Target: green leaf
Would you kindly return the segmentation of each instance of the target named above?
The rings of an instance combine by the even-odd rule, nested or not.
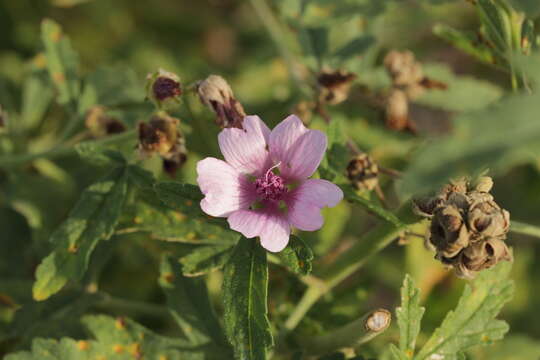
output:
[[[67,291],[58,296],[50,298],[45,301],[37,302],[33,301],[23,302],[18,309],[9,328],[9,336],[18,338],[18,347],[22,348],[30,345],[33,338],[45,336],[50,337],[58,337],[82,333],[81,326],[79,320],[86,310],[103,299],[100,294],[91,294],[78,290],[73,291]]]
[[[196,248],[190,253],[180,259],[180,263],[183,265],[182,270],[184,275],[190,277],[203,275],[222,268],[229,260],[233,253],[234,247],[234,243],[229,243],[225,244],[218,244],[206,246],[201,246]]]
[[[488,167],[492,173],[504,170],[513,165],[520,162],[530,161],[526,149],[540,143],[540,122],[529,115],[540,112],[540,103],[537,93],[529,96],[523,95],[515,95],[507,98],[483,110],[464,114],[455,118],[455,128],[452,135],[432,141],[420,149],[403,178],[400,189],[404,195],[429,191],[438,187],[452,177],[472,174]]]
[[[364,207],[366,211],[372,214],[389,223],[393,224],[397,227],[403,226],[402,222],[391,212],[374,203],[370,200],[363,197],[357,194],[354,188],[350,185],[341,185],[340,187],[344,193],[344,197],[349,201]]]
[[[209,300],[206,286],[203,280],[184,277],[182,274],[182,267],[177,261],[170,257],[164,257],[161,263],[161,274],[159,282],[167,297],[167,301],[170,312],[182,330],[186,338],[192,343],[198,345],[209,343],[219,344],[226,348],[228,345],[223,335],[221,327]]]
[[[60,26],[51,19],[44,19],[41,26],[42,36],[42,40],[45,47],[45,52],[48,71],[51,78],[58,92],[58,103],[65,104],[74,103],[79,95],[80,89],[78,74],[79,61],[77,55],[71,46],[69,39],[63,34]]]
[[[268,270],[266,252],[256,240],[242,237],[239,241],[229,262],[225,267],[223,273],[223,295],[225,332],[235,351],[236,360],[266,360],[267,348],[273,345],[273,340],[267,315],[267,302]]]
[[[409,360],[410,358],[401,350],[395,345],[391,343],[389,348],[390,350],[390,355],[393,360]]]
[[[500,55],[504,56],[507,55],[507,50],[511,49],[512,39],[512,31],[510,21],[507,14],[500,4],[496,4],[493,0],[477,0],[477,8],[482,23],[485,27],[487,37],[494,44]]]
[[[310,55],[314,57],[319,65],[322,64],[323,59],[326,55],[328,51],[328,29],[324,27],[308,27],[300,29],[300,42],[303,48],[305,53]]]
[[[312,250],[309,247],[304,241],[295,235],[291,235],[288,246],[276,255],[282,264],[296,274],[301,275],[308,275],[312,269],[312,261],[314,257]]]
[[[474,356],[469,358],[476,360],[515,360],[536,359],[540,359],[540,342],[536,339],[521,335],[510,335],[503,340],[491,346],[473,349],[470,353]]]
[[[478,42],[477,35],[460,31],[444,24],[436,24],[433,29],[434,34],[447,41],[455,47],[482,62],[490,64],[494,63],[494,57],[490,49],[485,45]]]
[[[22,92],[21,117],[21,121],[26,130],[33,129],[39,125],[50,105],[54,96],[54,92],[48,80],[46,71],[42,69],[32,69],[31,73],[27,77],[24,82]]]
[[[459,359],[458,353],[474,346],[491,344],[494,340],[501,340],[508,330],[508,325],[503,321],[495,319],[505,303],[511,299],[514,289],[513,282],[508,279],[512,264],[508,262],[502,262],[492,269],[481,272],[471,284],[466,286],[457,306],[454,311],[449,312],[439,328],[438,327],[414,359],[419,360],[438,358],[443,358],[447,360]]]
[[[122,154],[116,150],[112,150],[104,146],[101,146],[93,142],[82,142],[74,146],[78,155],[83,159],[96,166],[102,166],[119,165],[123,164],[127,161]]]
[[[368,48],[374,44],[375,40],[372,35],[364,35],[354,39],[349,42],[335,52],[334,56],[338,58],[339,60],[343,61],[348,59],[354,56],[362,55]]]
[[[120,318],[116,319],[102,315],[100,316],[88,316],[83,318],[83,323],[95,339],[83,340],[76,340],[68,338],[63,338],[59,341],[54,339],[44,339],[38,338],[33,341],[31,352],[19,352],[6,356],[5,360],[84,360],[107,359],[137,359],[160,360],[164,359],[171,360],[200,360],[207,359],[201,348],[197,348],[180,339],[171,339],[156,334],[142,326],[128,319]]]
[[[114,170],[104,178],[90,186],[82,193],[81,197],[65,222],[50,236],[55,248],[50,255],[46,257],[38,267],[36,273],[36,281],[33,288],[33,295],[36,300],[44,300],[57,292],[70,280],[76,281],[82,278],[86,270],[92,252],[99,241],[109,239],[112,235],[122,211],[127,191],[126,171],[123,166]]]
[[[407,274],[405,277],[401,291],[401,305],[396,310],[397,321],[400,331],[400,342],[399,349],[404,354],[406,359],[412,359],[415,348],[416,340],[420,331],[421,321],[425,308],[420,306],[420,300],[419,289],[416,288],[412,278]]]
[[[160,182],[155,185],[155,190],[159,199],[172,208],[177,209],[187,214],[194,215],[199,215],[204,214],[200,208],[199,203],[204,197],[200,190],[197,186],[190,184],[186,184],[170,181],[172,182]]]
[[[415,101],[421,104],[435,107],[451,111],[465,111],[482,109],[500,99],[503,94],[502,90],[498,87],[486,81],[481,80],[466,76],[456,76],[447,66],[436,64],[426,64],[423,68],[428,77],[444,83],[449,87],[445,90],[437,90],[427,91]]]
[[[141,84],[137,75],[133,70],[124,68],[126,66],[109,66],[100,68],[86,77],[84,83],[84,88],[81,102],[79,106],[79,112],[84,114],[92,105],[99,105],[111,107],[134,104],[142,102],[145,96],[144,89],[144,84]]]

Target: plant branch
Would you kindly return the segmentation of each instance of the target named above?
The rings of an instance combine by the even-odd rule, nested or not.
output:
[[[302,298],[285,323],[285,331],[290,331],[294,329],[309,310],[322,296],[331,290],[356,271],[366,264],[369,260],[388,246],[404,231],[410,226],[419,222],[418,217],[412,213],[410,202],[406,202],[398,212],[397,216],[403,224],[398,226],[396,224],[385,222],[380,224],[368,233],[362,240],[357,242],[353,247],[343,254],[324,272],[320,276],[322,282],[317,284],[310,285],[305,292]]]
[[[385,309],[378,309],[368,313],[336,330],[317,336],[300,339],[299,342],[306,351],[310,354],[326,354],[336,350],[348,347],[356,347],[370,340],[384,332],[389,326],[391,322],[391,313]]]
[[[73,153],[75,149],[74,145],[61,145],[49,150],[37,153],[30,153],[10,156],[10,155],[0,157],[0,167],[8,167],[22,164],[41,158],[47,158],[51,159],[56,157],[63,156]],[[98,145],[106,145],[121,142],[128,139],[133,138],[136,133],[136,129],[132,129],[120,134],[111,136],[102,139],[86,141],[82,143],[92,143]]]
[[[512,220],[511,223],[510,228],[510,232],[511,232],[524,235],[528,235],[534,237],[540,238],[540,227],[538,226],[533,225]]]

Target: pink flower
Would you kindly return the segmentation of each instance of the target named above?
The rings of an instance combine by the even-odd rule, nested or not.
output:
[[[326,135],[320,131],[307,129],[297,116],[291,115],[284,120],[271,131],[258,116],[246,116],[243,123],[244,129],[230,128],[222,130],[218,137],[219,145],[225,161],[214,158],[207,158],[197,163],[198,183],[205,197],[201,202],[201,207],[204,212],[214,217],[227,217],[230,228],[241,233],[247,238],[260,237],[262,246],[272,252],[279,252],[285,248],[289,240],[292,226],[305,231],[315,231],[322,227],[324,220],[319,210],[326,206],[332,207],[338,204],[344,196],[341,189],[329,181],[318,179],[308,179],[315,171],[323,158],[327,145]]]

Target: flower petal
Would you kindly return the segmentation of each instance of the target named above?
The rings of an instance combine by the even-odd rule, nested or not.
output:
[[[324,220],[320,211],[324,207],[334,207],[342,200],[343,196],[342,190],[334,184],[328,181],[320,179],[309,179],[303,183],[293,191],[287,200],[288,210],[288,219],[291,224],[300,230],[309,231],[317,230],[322,227]]]
[[[281,162],[280,171],[283,177],[290,180],[302,180],[307,178],[313,174],[319,165],[324,155],[327,145],[327,139],[325,134],[317,130],[310,130],[305,127],[300,119],[294,115],[290,115],[273,129],[270,135],[269,142],[270,153],[274,163]]]
[[[262,120],[257,116],[245,116],[243,123],[244,129],[232,128],[223,129],[218,136],[218,140],[221,151],[226,161],[241,173],[258,176],[265,172],[271,165],[267,146],[270,130]]]
[[[230,165],[223,161],[215,158],[207,158],[197,163],[197,182],[201,190],[205,197],[200,204],[203,211],[209,215],[219,217],[225,217],[236,210],[248,208],[256,199],[256,192],[251,183],[240,173]]]
[[[290,234],[290,226],[284,215],[277,212],[262,209],[260,210],[239,210],[231,214],[228,218],[228,222],[232,229],[241,233],[247,238],[260,237],[261,245],[267,250],[273,252],[278,252],[284,249],[288,243]]]

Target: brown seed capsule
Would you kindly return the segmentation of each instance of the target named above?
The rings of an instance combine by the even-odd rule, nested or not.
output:
[[[108,135],[120,133],[126,130],[126,126],[122,122],[116,118],[107,115],[105,107],[99,106],[94,106],[88,110],[85,120],[85,125],[86,127],[94,138],[98,138],[103,137]]]
[[[464,222],[462,214],[456,206],[452,205],[445,205],[447,206],[440,207],[436,210],[432,219],[430,230],[430,241],[436,248],[439,254],[445,258],[452,258],[458,254],[463,249],[469,245],[469,236],[467,228]]]
[[[372,191],[378,184],[378,165],[367,153],[363,153],[358,155],[350,161],[347,167],[347,175],[352,184],[356,189]]]
[[[469,208],[468,223],[470,229],[476,237],[499,237],[504,236],[508,231],[510,223],[510,216],[509,212],[501,208],[493,201],[477,201],[473,200],[471,207]]]
[[[233,127],[242,129],[243,119],[246,115],[242,105],[235,98],[231,88],[223,77],[216,75],[210,75],[208,78],[197,83],[197,91],[202,103],[209,107],[217,115],[216,122],[221,128],[229,128]]]
[[[139,123],[139,150],[144,155],[150,155],[154,153],[157,153],[163,156],[168,154],[171,149],[175,146],[178,138],[178,134],[177,125],[179,124],[179,120],[171,117],[164,113],[158,113],[152,117],[149,123]]]
[[[386,126],[391,129],[396,130],[403,130],[407,128],[409,124],[408,113],[408,101],[406,93],[404,91],[397,89],[393,89],[388,97],[386,101]]]
[[[347,72],[340,70],[335,71],[331,70],[324,70],[317,76],[318,83],[320,87],[319,101],[324,104],[336,105],[344,101],[348,98],[349,93],[352,83],[356,78],[356,74]]]

